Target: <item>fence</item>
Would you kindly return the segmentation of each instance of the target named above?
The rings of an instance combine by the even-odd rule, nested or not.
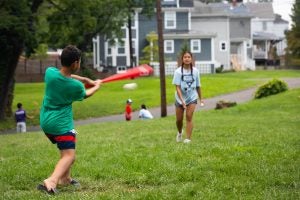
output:
[[[199,70],[200,74],[211,74],[215,73],[215,65],[211,63],[202,63],[196,62],[195,65],[195,67]],[[173,75],[175,70],[179,67],[178,66],[177,62],[166,62],[165,65],[165,75]],[[159,65],[160,67],[159,63],[155,62],[156,63],[151,63],[151,67],[152,65],[154,69],[154,76],[159,76],[160,74],[160,70]]]
[[[50,56],[47,58],[42,60],[36,59],[30,59],[22,57],[19,58],[19,60],[18,65],[16,69],[15,76],[16,82],[42,82],[44,78],[45,70],[50,66],[52,66],[61,67],[61,63],[59,57],[57,56]],[[92,61],[92,59],[87,59],[87,60],[86,64],[89,65]]]

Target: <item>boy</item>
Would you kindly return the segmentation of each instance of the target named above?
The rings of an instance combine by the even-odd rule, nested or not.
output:
[[[22,104],[20,103],[18,103],[17,106],[18,110],[15,112],[16,128],[17,132],[22,132],[22,133],[26,132],[26,117],[27,119],[26,111],[22,108]]]
[[[126,102],[125,113],[125,117],[126,121],[130,121],[132,117],[132,107],[131,109],[132,100],[130,99],[129,98]]]
[[[76,132],[74,128],[72,106],[73,101],[80,101],[91,96],[99,89],[101,82],[100,80],[93,81],[93,80],[73,74],[80,68],[81,51],[74,46],[70,45],[65,47],[61,55],[61,61],[62,67],[59,71],[56,67],[48,67],[45,74],[45,93],[40,114],[40,125],[46,135],[53,144],[56,144],[60,152],[60,158],[51,176],[44,180],[42,184],[38,185],[37,189],[48,193],[49,194],[54,194],[57,192],[56,187],[59,184],[81,185],[78,182],[71,178],[71,167],[75,160],[75,152]],[[86,90],[85,89],[83,83],[84,83],[94,86]]]

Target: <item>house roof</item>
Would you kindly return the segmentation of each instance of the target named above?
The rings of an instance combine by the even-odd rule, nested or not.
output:
[[[250,12],[255,16],[253,17],[262,18],[270,18],[274,19],[275,17],[272,4],[271,2],[266,2],[264,3],[245,3],[245,6],[249,8]]]
[[[278,14],[275,14],[275,18],[274,23],[279,24],[289,24],[289,22],[283,19],[282,20],[282,16]]]
[[[199,16],[207,16],[205,15],[214,16],[219,16],[238,17],[249,17],[249,18],[253,16],[249,9],[243,4],[242,3],[237,5],[238,6],[233,7],[232,4],[228,3],[210,3],[206,4],[198,1],[194,1],[194,9],[192,13],[192,17]]]
[[[275,40],[279,41],[283,39],[282,37],[279,37],[272,33],[264,32],[254,32],[253,35],[253,40]]]

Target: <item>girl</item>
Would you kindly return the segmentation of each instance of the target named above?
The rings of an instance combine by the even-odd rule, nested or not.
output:
[[[184,111],[186,111],[186,138],[183,143],[191,143],[191,137],[193,128],[193,124],[192,120],[194,111],[195,110],[198,98],[200,99],[200,103],[203,104],[201,93],[200,82],[200,77],[199,72],[197,68],[193,67],[193,61],[192,54],[187,51],[183,53],[181,59],[182,65],[175,70],[173,78],[172,84],[174,84],[176,88],[175,96],[176,120],[176,124],[178,132],[177,134],[176,141],[179,142],[182,140],[182,131],[183,125]]]

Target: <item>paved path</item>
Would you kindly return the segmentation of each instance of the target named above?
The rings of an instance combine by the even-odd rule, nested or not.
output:
[[[202,107],[198,106],[196,107],[196,111],[207,110],[216,108],[215,107],[217,102],[221,100],[229,101],[233,101],[237,103],[237,104],[246,102],[251,100],[254,96],[254,94],[257,88],[252,88],[244,90],[241,91],[228,94],[222,95],[207,99],[205,99],[205,106]],[[75,126],[78,125],[107,122],[114,121],[124,121],[124,114],[119,114],[117,115],[107,116],[105,117],[93,118],[75,121]],[[300,78],[284,78],[281,80],[284,80],[288,85],[290,89],[299,88],[300,88]],[[159,118],[161,114],[161,109],[162,108],[158,107],[157,108],[153,108],[149,109],[152,114],[153,114],[154,118]],[[171,105],[167,106],[167,115],[170,116],[170,115],[174,115],[175,113],[174,105]],[[27,127],[27,131],[30,132],[35,131],[39,131],[41,130],[39,126],[35,126],[31,127]],[[134,112],[133,113],[133,119],[131,120],[138,120],[138,111]],[[14,130],[6,130],[8,131],[0,132],[0,134],[7,133],[13,133],[16,131]]]

